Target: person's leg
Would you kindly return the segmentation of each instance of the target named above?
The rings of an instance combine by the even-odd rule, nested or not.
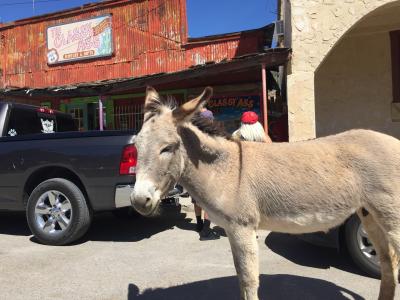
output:
[[[211,223],[208,217],[208,213],[207,215],[206,211],[204,211],[204,216],[203,229],[209,230],[210,228]]]
[[[210,228],[211,223],[208,217],[208,215],[205,210],[204,213],[204,218],[203,227],[200,233],[200,240],[211,240],[218,239],[220,238],[219,234],[214,231]]]
[[[202,213],[202,208],[196,204],[196,203],[193,199],[194,208],[196,219],[196,229],[199,233],[202,230],[204,225],[203,226]]]

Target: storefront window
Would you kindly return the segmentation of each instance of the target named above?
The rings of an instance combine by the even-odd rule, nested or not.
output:
[[[114,119],[115,129],[122,130],[132,130],[139,131],[143,123],[143,110],[144,102],[143,100],[139,101],[135,101],[131,99],[124,99],[122,100],[115,100],[114,105]]]
[[[114,129],[119,130],[132,130],[136,132],[140,131],[143,124],[144,118],[144,96],[137,96],[133,95],[131,96],[121,96],[121,99],[114,99],[113,115],[110,117],[113,118],[114,124]],[[167,94],[174,98],[178,105],[183,103],[184,98],[182,93],[172,93],[159,91],[160,95]]]
[[[249,95],[247,96],[224,96],[212,98],[209,102],[207,106],[213,113],[215,117],[215,121],[221,123],[226,131],[230,133],[234,132],[240,125],[240,119],[243,112],[248,111],[253,111],[258,114],[261,122],[262,118],[261,120],[260,95]]]
[[[83,108],[77,107],[73,107],[69,109],[69,112],[72,116],[78,129],[81,131],[84,130],[84,124],[83,119],[84,117]]]

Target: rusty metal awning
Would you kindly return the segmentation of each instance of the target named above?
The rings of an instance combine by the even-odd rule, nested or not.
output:
[[[273,48],[261,53],[250,54],[230,60],[220,62],[194,66],[186,70],[168,73],[162,73],[139,77],[114,79],[108,80],[42,88],[28,88],[8,87],[4,89],[0,89],[0,98],[6,99],[19,98],[43,100],[106,95],[111,95],[127,93],[140,92],[148,85],[154,86],[159,89],[167,89],[188,88],[209,85],[215,85],[239,83],[252,82],[260,80],[259,73],[262,64],[266,65],[267,69],[271,69],[284,64],[290,59],[291,50],[287,48]]]

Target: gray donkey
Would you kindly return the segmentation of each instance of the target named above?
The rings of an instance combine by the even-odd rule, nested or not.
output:
[[[353,130],[336,135],[303,142],[271,144],[233,141],[204,126],[197,125],[191,120],[212,96],[212,89],[207,87],[200,96],[178,107],[174,107],[170,100],[163,100],[153,88],[148,88],[145,101],[144,124],[136,139],[138,154],[138,164],[135,188],[131,196],[132,206],[143,215],[151,215],[155,213],[162,197],[177,183],[182,184],[208,213],[212,221],[224,228],[229,238],[235,267],[239,278],[241,299],[258,299],[259,272],[258,249],[255,231],[259,228],[280,232],[297,234],[328,230],[342,223],[352,214],[358,214],[380,258],[382,276],[379,300],[394,299],[398,272],[398,259],[400,252],[400,141],[387,135],[367,130]]]

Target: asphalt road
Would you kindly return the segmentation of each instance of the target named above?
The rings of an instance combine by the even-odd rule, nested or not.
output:
[[[97,215],[89,232],[84,239],[73,245],[61,247],[39,245],[31,236],[23,214],[7,213],[0,213],[0,299],[123,299],[127,300],[134,299],[238,299],[239,290],[228,241],[225,236],[216,241],[199,241],[195,228],[192,212],[171,212],[164,216],[153,220],[140,217],[129,219],[118,219],[109,213]],[[340,255],[334,250],[314,246],[288,235],[260,231],[258,240],[260,248],[260,299],[325,299],[377,299],[379,285],[379,281],[365,276],[358,271],[347,258]]]

